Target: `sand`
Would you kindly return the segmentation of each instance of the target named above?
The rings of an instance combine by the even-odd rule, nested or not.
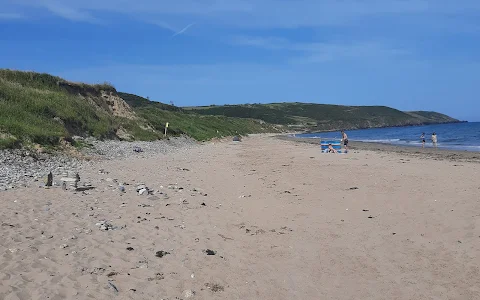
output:
[[[90,181],[96,189],[76,193],[58,188],[26,188],[1,192],[0,299],[340,299],[480,299],[480,164],[414,157],[399,153],[358,150],[342,155],[320,153],[318,146],[262,136],[250,136],[240,143],[226,142],[209,143],[189,150],[143,159],[99,162],[96,168],[81,175],[82,179]],[[139,196],[134,189],[139,182],[159,191],[155,196]],[[118,229],[105,231],[95,224],[106,219]],[[119,191],[115,180],[128,183],[125,194]],[[162,257],[155,256],[158,251],[170,252]],[[215,251],[215,255],[206,255],[206,249]],[[100,168],[110,173],[99,173]]]

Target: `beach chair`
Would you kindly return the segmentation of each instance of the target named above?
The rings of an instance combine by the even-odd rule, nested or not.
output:
[[[328,145],[331,144],[334,149],[338,151],[338,153],[344,153],[344,151],[342,149],[341,140],[339,139],[332,139],[326,140],[320,139],[320,144],[322,153],[329,153],[327,152],[328,148]]]

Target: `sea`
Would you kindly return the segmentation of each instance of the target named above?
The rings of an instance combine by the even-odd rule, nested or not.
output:
[[[398,127],[376,128],[346,131],[350,141],[356,141],[408,146],[417,147],[421,147],[422,143],[420,134],[425,133],[426,141],[425,147],[433,147],[431,140],[432,133],[435,132],[438,140],[438,148],[453,150],[480,152],[480,122],[471,122],[467,123],[456,123],[416,126]],[[341,132],[320,132],[306,134],[296,135],[297,137],[331,139],[341,139]]]

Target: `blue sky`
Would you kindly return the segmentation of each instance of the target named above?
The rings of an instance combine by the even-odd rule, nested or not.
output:
[[[194,0],[0,0],[0,67],[52,73],[70,80],[93,83],[107,81],[113,83],[118,90],[133,93],[163,102],[173,101],[177,106],[235,103],[259,103],[292,101],[354,105],[385,105],[404,110],[436,110],[464,120],[480,121],[480,1],[474,0]]]

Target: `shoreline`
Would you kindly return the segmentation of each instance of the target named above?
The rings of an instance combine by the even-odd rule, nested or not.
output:
[[[349,150],[358,150],[379,152],[386,153],[395,153],[427,159],[471,162],[480,163],[480,152],[468,151],[464,151],[435,148],[423,148],[411,146],[395,145],[370,142],[349,141]],[[320,138],[301,138],[282,135],[276,137],[282,140],[288,140],[301,143],[313,144],[318,145]]]

